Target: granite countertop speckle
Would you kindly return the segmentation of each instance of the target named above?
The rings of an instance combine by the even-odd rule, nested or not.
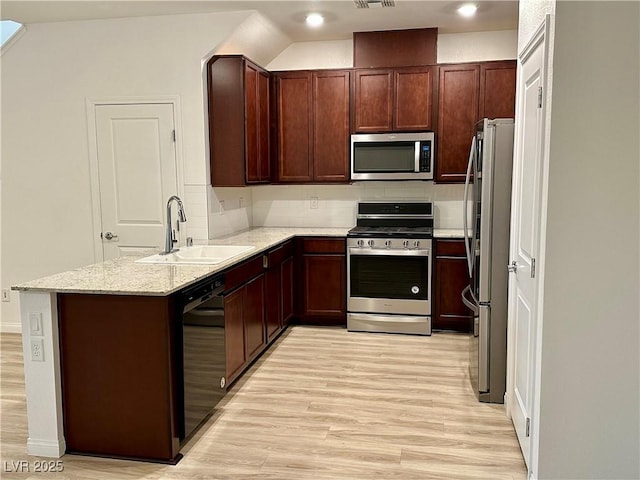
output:
[[[281,228],[261,227],[239,232],[209,241],[209,245],[240,245],[255,246],[253,250],[216,265],[171,265],[134,263],[140,256],[127,256],[87,266],[12,286],[12,290],[69,293],[162,296],[168,295],[216,272],[220,272],[253,256],[261,253],[295,236],[332,236],[345,237],[350,228]]]

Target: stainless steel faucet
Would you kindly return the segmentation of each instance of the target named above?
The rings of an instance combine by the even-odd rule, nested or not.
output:
[[[178,222],[186,222],[186,216],[183,204],[180,198],[174,195],[169,198],[167,204],[166,220],[165,249],[161,254],[165,255],[179,250],[173,248],[174,244],[177,243],[172,227],[171,205],[173,201],[176,201],[178,208]]]

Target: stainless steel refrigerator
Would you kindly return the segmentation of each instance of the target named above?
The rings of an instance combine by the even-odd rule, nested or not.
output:
[[[508,295],[508,266],[514,125],[513,119],[484,119],[477,124],[471,147],[464,191],[463,220],[470,283],[462,292],[462,300],[474,313],[474,326],[471,340],[469,369],[472,386],[481,402],[503,403],[506,385],[507,313]]]

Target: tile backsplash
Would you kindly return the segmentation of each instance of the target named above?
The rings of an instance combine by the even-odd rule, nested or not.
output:
[[[411,182],[358,182],[348,185],[265,185],[250,187],[230,187],[190,186],[185,193],[185,204],[188,198],[193,204],[194,214],[189,219],[195,218],[195,223],[190,226],[189,233],[195,239],[215,238],[252,227],[266,226],[279,227],[310,227],[315,226],[338,227],[350,227],[355,225],[357,202],[371,200],[386,201],[421,200],[434,202],[435,226],[441,228],[462,228],[462,207],[463,185],[436,185],[430,182]]]

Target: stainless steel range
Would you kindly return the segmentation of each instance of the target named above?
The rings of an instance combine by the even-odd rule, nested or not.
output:
[[[358,204],[357,225],[347,234],[347,330],[359,331],[431,335],[431,300],[433,207],[431,202],[362,202]]]

